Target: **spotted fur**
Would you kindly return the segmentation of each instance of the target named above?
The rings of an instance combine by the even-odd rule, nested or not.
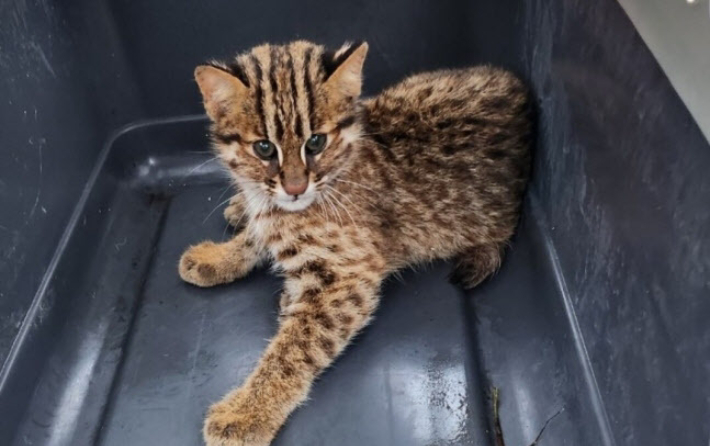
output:
[[[284,46],[262,45],[229,61],[196,68],[196,76],[212,126],[215,149],[233,174],[239,191],[224,214],[231,223],[245,226],[235,238],[223,244],[208,242],[189,248],[180,260],[180,274],[187,281],[203,287],[228,282],[244,275],[262,259],[269,259],[284,278],[280,327],[257,366],[246,382],[210,409],[203,433],[209,446],[268,445],[290,413],[304,401],[315,378],[341,353],[351,338],[369,322],[377,306],[380,283],[390,273],[406,266],[436,259],[455,259],[457,278],[468,288],[476,285],[500,266],[503,250],[515,228],[528,175],[530,124],[527,91],[518,79],[504,70],[488,67],[438,71],[413,76],[370,99],[359,100],[362,68],[368,44],[349,44],[334,52],[301,40]],[[310,156],[303,145],[314,133],[327,135],[325,150]],[[270,140],[278,149],[273,158],[262,160],[252,146],[258,140]],[[285,186],[296,180],[309,184],[302,194],[288,195]]]

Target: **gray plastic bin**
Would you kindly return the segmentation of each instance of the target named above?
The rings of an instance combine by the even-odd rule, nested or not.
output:
[[[247,376],[275,328],[279,281],[264,269],[228,286],[199,290],[180,281],[176,263],[185,246],[203,239],[229,236],[219,205],[228,195],[226,177],[210,158],[199,95],[191,75],[194,66],[210,57],[224,57],[265,41],[281,42],[303,37],[333,46],[357,38],[370,42],[365,88],[369,95],[409,74],[429,69],[491,63],[512,69],[529,82],[537,105],[537,138],[534,173],[519,231],[498,274],[467,295],[448,282],[448,263],[406,271],[387,282],[377,318],[315,386],[309,401],[289,419],[274,445],[494,445],[490,388],[500,388],[500,419],[507,446],[528,446],[552,415],[538,446],[707,446],[710,438],[710,147],[620,6],[614,0],[328,1],[128,1],[80,0],[69,2],[10,0],[0,3],[0,419],[0,445],[198,446],[206,407]]]

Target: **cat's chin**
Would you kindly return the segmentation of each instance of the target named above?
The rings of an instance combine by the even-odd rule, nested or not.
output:
[[[315,200],[315,196],[311,194],[300,197],[295,201],[291,199],[286,200],[278,199],[274,201],[274,204],[281,209],[290,212],[297,212],[302,211],[309,207]]]

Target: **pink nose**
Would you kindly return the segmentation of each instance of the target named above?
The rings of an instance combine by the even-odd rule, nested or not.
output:
[[[283,187],[286,193],[290,195],[298,195],[303,194],[306,190],[308,186],[308,182],[307,178],[300,178],[298,179],[294,179],[288,180],[283,182]]]

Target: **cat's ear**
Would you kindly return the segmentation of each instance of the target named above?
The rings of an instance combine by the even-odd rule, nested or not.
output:
[[[221,116],[241,97],[247,94],[248,89],[237,77],[222,69],[208,65],[199,65],[194,72],[194,76],[197,83],[202,94],[204,106],[209,117],[214,121]]]
[[[334,54],[333,61],[336,67],[326,82],[327,86],[335,91],[348,97],[357,97],[361,94],[362,80],[362,72],[365,59],[368,49],[368,44],[364,42],[352,44],[346,44]]]

